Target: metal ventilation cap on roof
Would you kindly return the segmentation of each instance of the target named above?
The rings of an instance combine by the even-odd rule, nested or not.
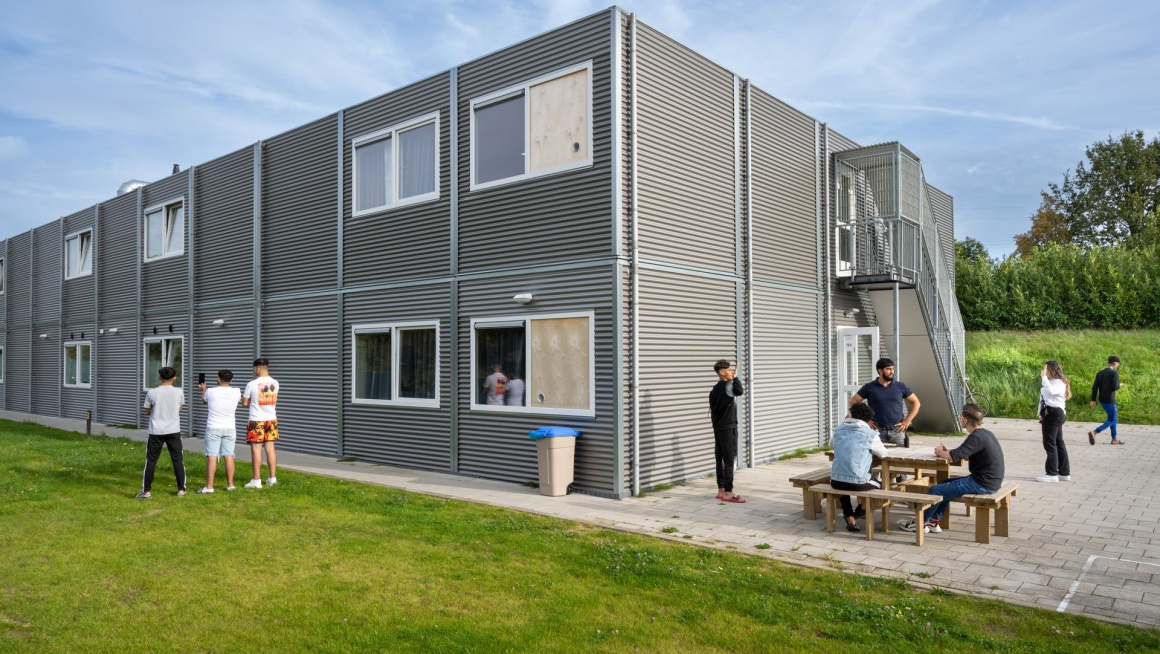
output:
[[[117,196],[131,192],[139,188],[146,186],[148,183],[140,180],[129,180],[120,186],[117,191]]]

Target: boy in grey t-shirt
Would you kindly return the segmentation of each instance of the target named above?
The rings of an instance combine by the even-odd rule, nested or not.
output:
[[[143,475],[142,488],[136,497],[140,499],[147,499],[151,497],[151,488],[157,462],[164,446],[168,449],[176,476],[179,497],[186,494],[186,476],[183,460],[180,419],[181,411],[184,404],[184,393],[173,385],[176,375],[175,369],[167,366],[159,370],[160,385],[149,390],[143,405],[149,417],[149,434],[147,446],[147,459]]]

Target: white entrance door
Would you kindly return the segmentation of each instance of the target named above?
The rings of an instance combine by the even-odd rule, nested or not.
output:
[[[879,357],[879,327],[866,327],[864,328],[841,328],[837,329],[839,355],[838,360],[838,378],[842,415],[850,400],[864,384],[874,379],[876,375],[874,364]]]

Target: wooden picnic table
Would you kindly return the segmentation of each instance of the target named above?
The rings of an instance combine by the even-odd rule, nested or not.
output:
[[[961,466],[966,459],[956,462],[951,462],[936,456],[931,452],[926,454],[908,451],[904,453],[889,452],[888,456],[882,458],[874,457],[874,465],[881,465],[881,476],[887,487],[892,486],[892,475],[908,471],[916,477],[921,477],[923,471],[935,471],[935,483],[941,483],[949,479],[951,466]],[[831,450],[826,452],[827,457],[832,461],[835,453]]]

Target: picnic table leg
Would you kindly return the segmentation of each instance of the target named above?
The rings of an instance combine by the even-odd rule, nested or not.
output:
[[[889,532],[890,508],[890,502],[884,501],[881,505],[882,517],[881,528],[884,534]]]
[[[952,502],[947,507],[941,519],[940,524],[940,528],[949,530],[951,527]]]
[[[874,528],[874,520],[873,501],[869,498],[864,498],[868,503],[867,519],[865,520],[866,528],[867,540],[873,540]]]
[[[836,496],[827,493],[826,498],[826,527],[828,532],[833,533],[835,529]]]
[[[975,536],[976,543],[987,544],[990,542],[990,508],[981,506],[976,509]]]
[[[888,461],[884,460],[881,463],[881,472],[880,472],[882,483],[882,488],[885,490],[890,490],[891,479],[890,470],[890,465]]]
[[[916,540],[916,545],[920,547],[924,545],[924,507],[919,504],[914,504],[915,520],[916,530],[915,528]]]
[[[816,493],[812,493],[815,510],[815,514],[820,514],[823,510],[823,499],[821,495]]]
[[[967,504],[966,506],[965,504],[965,516],[970,517],[972,512],[972,508],[971,505]]]
[[[1005,498],[997,508],[995,514],[995,520],[994,535],[1006,538],[1009,534],[1009,518],[1010,498]]]
[[[810,492],[808,488],[803,488],[803,505],[805,518],[809,520],[817,520],[816,503],[817,501],[814,496],[814,493]]]

